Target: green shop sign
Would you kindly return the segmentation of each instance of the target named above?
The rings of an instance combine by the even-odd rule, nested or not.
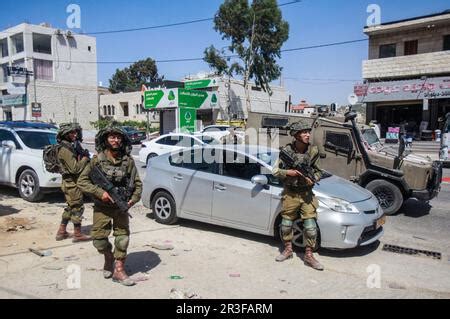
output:
[[[16,106],[25,105],[27,104],[27,100],[26,95],[3,95],[5,96],[0,96],[0,106]]]
[[[179,125],[180,129],[189,131],[191,133],[195,131],[195,125],[197,118],[197,110],[193,108],[186,108],[180,107],[178,111],[179,117]]]
[[[185,89],[197,89],[213,87],[218,87],[218,79],[216,78],[212,78],[210,79],[204,79],[200,80],[186,81],[185,84]]]
[[[217,92],[210,92],[182,89],[164,89],[162,90],[153,90],[144,92],[144,105],[146,109],[176,107],[185,107],[198,109],[201,108],[212,108],[217,106],[218,100]]]

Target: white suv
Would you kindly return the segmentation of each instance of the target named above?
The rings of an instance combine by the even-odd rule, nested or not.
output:
[[[5,125],[0,125],[0,184],[11,186],[17,188],[21,197],[26,200],[32,202],[40,201],[45,193],[57,191],[61,185],[61,175],[47,172],[44,165],[43,158],[43,149],[47,145],[56,143],[56,131],[49,129],[42,129],[19,127],[12,127]]]

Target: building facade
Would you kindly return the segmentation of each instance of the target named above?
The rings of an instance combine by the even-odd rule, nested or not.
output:
[[[124,121],[147,121],[147,111],[143,108],[142,97],[142,92],[139,91],[135,92],[111,94],[104,93],[99,96],[99,114],[101,118],[108,118],[123,122]],[[151,112],[148,114],[150,122],[159,124],[159,114],[155,112]]]
[[[24,23],[0,32],[0,120],[36,120],[59,123],[76,121],[86,128],[91,128],[90,122],[98,120],[97,62],[96,39],[91,37],[53,28],[46,24],[34,25]],[[26,76],[25,71],[33,73]]]
[[[359,102],[367,104],[367,123],[375,119],[380,125],[383,138],[389,127],[404,126],[408,134],[419,138],[422,130],[434,130],[438,128],[438,119],[450,111],[450,10],[441,13],[386,23],[376,26],[366,27],[363,32],[369,36],[369,60],[363,61],[362,72],[364,83],[355,85],[355,93],[359,98]]]
[[[197,108],[195,116],[195,129],[199,130],[208,125],[223,121],[234,120],[246,120],[248,116],[246,97],[246,92],[242,81],[223,77],[211,77],[207,78],[185,78],[182,82],[172,81],[165,81],[159,84],[155,83],[147,85],[149,90],[159,90],[172,91],[178,96],[178,90],[203,91],[215,96],[218,100],[211,103],[204,103],[202,107],[186,104],[185,107]],[[127,93],[105,94],[99,96],[99,116],[106,118],[112,118],[119,121],[131,120],[140,121],[146,121],[148,116],[153,125],[159,125],[162,134],[174,131],[179,126],[178,97],[173,100],[160,103],[160,106],[151,109],[148,113],[143,103],[142,92],[131,92]],[[290,94],[282,87],[272,86],[272,96],[254,85],[250,85],[250,110],[256,112],[290,112]]]

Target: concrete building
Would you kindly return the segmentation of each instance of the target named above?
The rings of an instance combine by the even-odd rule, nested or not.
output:
[[[202,107],[198,107],[196,111],[196,131],[203,127],[224,120],[247,120],[246,95],[243,81],[221,77],[207,77],[205,78],[184,78],[182,82],[172,81],[164,81],[164,83],[152,83],[148,85],[148,90],[158,90],[162,88],[175,92],[179,89],[197,90],[212,93],[218,98],[214,103],[204,103]],[[143,107],[142,98],[142,92],[131,92],[127,93],[109,94],[100,95],[99,112],[100,116],[113,118],[119,121],[129,120],[146,121],[147,113]],[[273,93],[271,96],[253,84],[250,91],[250,99],[251,111],[258,112],[291,112],[289,93],[282,87],[276,86],[271,87]],[[158,122],[162,135],[175,130],[179,125],[179,116],[177,103],[162,103],[156,107],[152,108],[148,119],[153,123]]]
[[[138,91],[138,92],[121,93],[113,94],[111,93],[107,94],[103,93],[99,98],[99,115],[103,118],[110,118],[121,122],[126,121],[147,121],[147,112],[144,110],[142,102],[142,92]],[[149,112],[149,121],[153,123],[159,123],[159,114],[155,112]]]
[[[389,127],[405,125],[406,130],[419,138],[423,130],[435,130],[438,126],[438,118],[450,111],[450,10],[441,13],[386,23],[377,26],[365,27],[364,33],[369,36],[369,59],[362,63],[362,74],[365,81],[355,86],[355,93],[359,98],[359,102],[367,104],[367,121],[376,120],[381,124],[381,131],[383,138]]]
[[[24,23],[0,32],[0,120],[38,120],[59,123],[71,121],[79,122],[85,128],[90,128],[90,122],[98,119],[97,64],[96,38],[91,37],[53,28],[46,24],[34,25]],[[34,73],[26,77],[25,70]],[[8,72],[8,68],[15,67],[12,72]]]

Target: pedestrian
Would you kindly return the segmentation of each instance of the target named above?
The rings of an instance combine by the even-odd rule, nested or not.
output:
[[[129,242],[130,233],[128,213],[121,210],[108,192],[92,182],[91,173],[95,166],[99,168],[109,182],[119,189],[121,194],[125,194],[123,198],[129,209],[140,200],[142,189],[142,183],[139,177],[135,163],[130,154],[132,148],[131,143],[127,135],[120,127],[113,125],[99,131],[95,138],[95,146],[98,153],[84,169],[79,179],[79,185],[83,192],[94,198],[94,217],[92,230],[93,244],[100,254],[104,254],[104,262],[103,275],[106,280],[110,278],[126,286],[131,286],[136,283],[129,278],[125,271],[125,264]],[[112,230],[115,238],[114,245],[114,253],[108,238]]]
[[[70,220],[74,226],[73,242],[86,241],[92,239],[88,236],[83,234],[81,231],[82,216],[84,211],[83,194],[77,185],[78,178],[82,171],[89,162],[89,158],[86,153],[82,154],[79,150],[80,148],[79,144],[82,140],[82,129],[78,124],[74,123],[61,124],[57,137],[57,141],[60,146],[57,155],[61,170],[62,178],[61,188],[65,196],[67,205],[64,209],[60,226],[57,232],[55,240],[60,241],[73,236],[67,232],[67,226]]]
[[[274,165],[273,171],[273,175],[281,179],[284,186],[281,203],[282,207],[281,216],[282,216],[281,231],[282,238],[284,245],[284,250],[275,260],[281,262],[293,257],[292,241],[293,239],[293,224],[299,217],[299,212],[303,223],[303,229],[306,241],[304,260],[305,265],[309,266],[317,270],[322,270],[325,268],[313,257],[313,251],[317,244],[317,209],[319,205],[318,201],[313,192],[314,182],[293,167],[289,167],[279,158]],[[311,167],[314,172],[314,176],[317,181],[321,178],[322,172],[319,166],[319,152],[317,147],[309,144],[312,126],[304,120],[295,123],[290,126],[290,135],[296,139],[291,143],[286,145],[284,149],[296,162],[305,164]]]

